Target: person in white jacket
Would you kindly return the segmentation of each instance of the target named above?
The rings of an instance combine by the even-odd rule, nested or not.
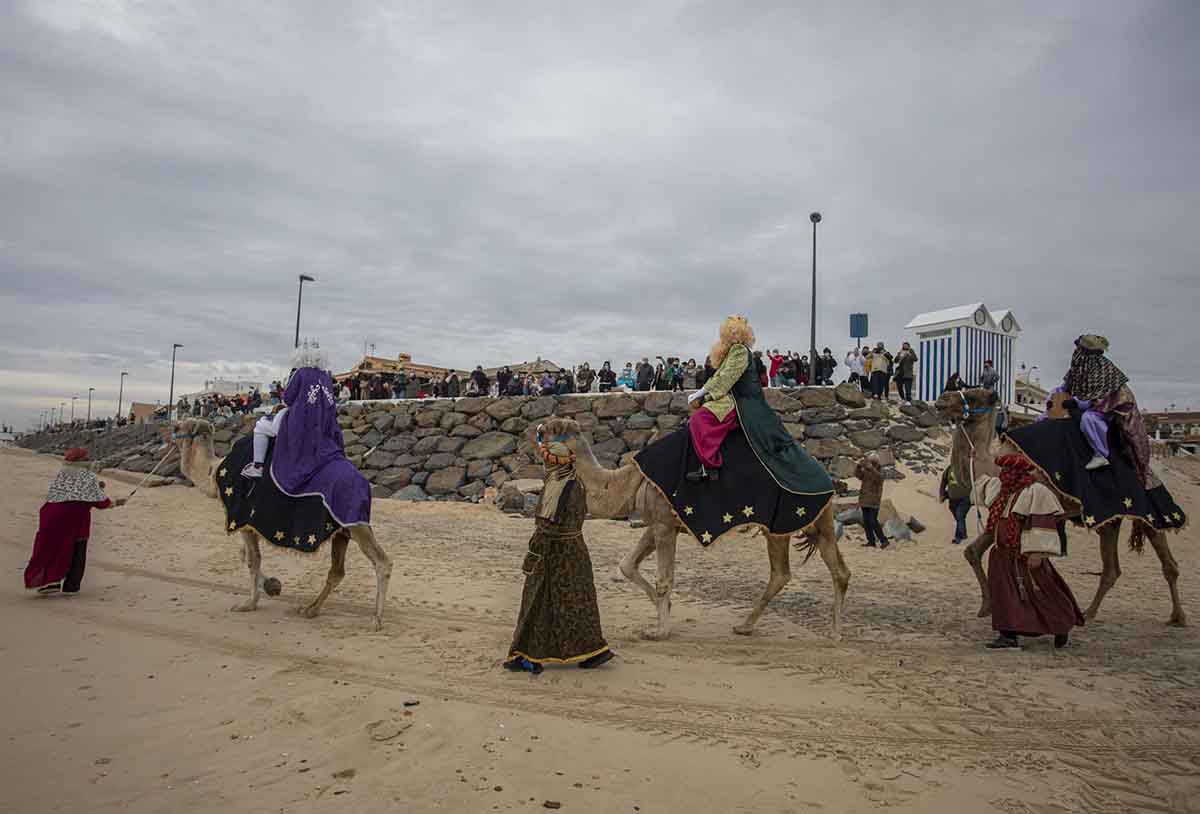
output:
[[[863,379],[864,375],[864,368],[863,357],[857,347],[846,353],[845,362],[850,372],[849,382],[857,382]]]

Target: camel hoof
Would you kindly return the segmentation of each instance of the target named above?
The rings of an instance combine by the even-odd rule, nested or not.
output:
[[[281,596],[282,588],[280,580],[273,578],[266,578],[263,583],[263,590],[268,596],[275,597]]]
[[[646,629],[648,630],[639,631],[637,635],[641,639],[649,641],[662,641],[667,639],[670,633],[654,629]]]
[[[381,632],[383,628],[383,623],[381,618],[376,617],[373,621],[372,626],[372,632]]]
[[[1185,614],[1181,610],[1180,612],[1171,616],[1167,622],[1168,626],[1183,628],[1188,626],[1188,622]]]
[[[977,613],[977,618],[982,618],[989,617],[991,613],[990,605],[985,604],[981,606],[981,607]]]
[[[1098,611],[1095,609],[1088,608],[1090,609],[1085,610],[1083,615],[1086,622],[1092,622],[1095,618]]]
[[[255,611],[257,608],[257,602],[251,600],[247,600],[233,606],[230,610],[233,612],[241,613]]]
[[[318,618],[320,611],[319,607],[311,605],[299,608],[297,612],[301,617],[309,619]]]
[[[741,624],[733,626],[733,632],[738,635],[743,636],[751,636],[754,632],[754,626],[750,624]]]

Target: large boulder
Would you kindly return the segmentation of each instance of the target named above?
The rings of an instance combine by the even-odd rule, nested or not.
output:
[[[390,437],[382,446],[383,449],[396,454],[408,452],[412,449],[417,440],[413,435],[405,433]]]
[[[443,439],[444,436],[435,435],[431,435],[417,441],[412,448],[412,453],[418,455],[427,455],[437,451],[439,442]]]
[[[468,439],[477,437],[483,433],[483,430],[469,424],[464,423],[457,426],[451,431],[451,436],[461,439]]]
[[[917,418],[922,415],[925,411],[915,405],[902,403],[899,407],[901,413],[911,418]]]
[[[467,421],[468,416],[460,412],[448,412],[443,414],[438,425],[443,429],[450,430]]]
[[[835,398],[833,389],[826,387],[805,387],[796,392],[796,396],[805,408],[813,408],[832,407],[835,403]]]
[[[621,437],[628,445],[630,449],[637,450],[642,449],[648,443],[655,433],[653,430],[626,430]]]
[[[900,424],[896,424],[887,429],[887,437],[891,440],[897,442],[912,442],[923,440],[926,436],[922,430],[913,427]]]
[[[835,458],[840,455],[851,456],[856,454],[854,448],[844,440],[838,439],[809,439],[804,442],[804,447],[810,454],[819,459],[828,460]]]
[[[650,416],[657,416],[670,412],[673,396],[671,392],[663,391],[656,391],[648,394],[643,403],[643,407],[644,413]],[[632,429],[646,429],[643,427],[629,427]]]
[[[628,394],[618,394],[599,399],[594,412],[600,419],[630,416],[639,411],[638,401]]]
[[[398,408],[394,414],[394,419],[392,429],[394,431],[406,431],[412,429],[415,423],[412,415],[406,408]]]
[[[664,433],[675,430],[682,422],[682,417],[670,414],[665,414],[657,417],[656,421],[658,429]]]
[[[852,408],[861,408],[866,406],[867,399],[861,388],[857,384],[847,382],[837,385],[833,390],[833,395],[835,400],[841,405]]]
[[[424,469],[431,472],[453,467],[456,459],[455,455],[451,453],[437,453],[430,456],[424,465]]]
[[[423,405],[423,410],[416,415],[416,422],[417,426],[424,429],[439,427],[442,416],[441,412],[432,410]]]
[[[514,434],[519,434],[525,431],[529,426],[529,422],[521,417],[514,416],[504,421],[499,428],[502,432]]]
[[[836,405],[818,408],[808,408],[801,411],[800,415],[805,424],[810,425],[842,421],[846,418],[847,412],[843,407]]]
[[[781,390],[770,388],[764,391],[764,396],[768,405],[777,412],[784,413],[793,413],[801,410],[803,406],[802,402],[785,394]]]
[[[472,416],[481,412],[492,403],[492,399],[488,398],[473,397],[459,398],[454,403],[454,410],[465,415]]]
[[[462,447],[466,442],[466,439],[459,437],[446,437],[438,439],[436,452],[455,453],[460,451]]]
[[[388,432],[394,425],[395,416],[390,413],[383,413],[376,416],[370,417],[371,423],[376,430],[382,433]]]
[[[399,490],[392,495],[392,499],[406,501],[422,501],[427,499],[426,492],[418,485],[412,484]]]
[[[521,415],[531,421],[552,415],[556,406],[556,402],[554,396],[543,396],[535,399],[522,406]]]
[[[495,429],[497,425],[497,421],[485,413],[480,412],[470,419],[468,425],[477,429],[481,432],[487,432]]]
[[[837,423],[823,423],[808,426],[806,432],[807,437],[815,439],[824,438],[833,438],[840,437],[843,433],[843,427]]]
[[[391,466],[397,456],[394,454],[378,448],[369,454],[364,455],[363,467],[370,469],[385,469]]]
[[[497,420],[502,422],[521,413],[521,409],[526,400],[524,397],[508,397],[495,400],[484,408],[484,412],[488,415]]]
[[[393,495],[393,490],[377,484],[373,484],[370,489],[371,499],[384,499],[389,498]]]
[[[344,446],[348,448],[349,447],[358,444],[360,440],[358,434],[350,430],[343,430],[343,438]],[[214,440],[219,440],[214,437]]]
[[[427,456],[410,453],[404,453],[399,455],[393,460],[392,465],[398,467],[409,467],[420,466],[425,460]]]
[[[454,494],[464,484],[466,469],[459,467],[449,467],[431,473],[424,486],[425,491],[431,495],[445,495]]]
[[[517,440],[514,436],[500,432],[488,432],[467,442],[460,452],[463,458],[468,460],[495,459],[510,454],[517,449]]]
[[[848,414],[849,418],[855,420],[877,420],[881,418],[883,414],[882,404],[880,401],[870,400],[863,406],[850,410]]]
[[[870,429],[851,433],[849,437],[852,442],[861,449],[868,450],[875,450],[884,444],[884,438],[883,433],[876,429]]]
[[[628,450],[628,446],[625,440],[619,437],[615,437],[608,440],[598,443],[593,446],[593,452],[598,457],[615,457],[619,456]]]
[[[941,422],[941,418],[937,413],[931,412],[922,412],[916,419],[917,426],[923,428],[931,428],[940,426]]]
[[[492,462],[484,460],[476,460],[470,462],[467,468],[467,476],[468,480],[477,480],[485,478],[490,475],[493,470],[494,466]]]
[[[645,412],[639,412],[627,418],[625,425],[627,430],[646,430],[656,427],[656,418]],[[661,395],[669,395],[665,393]]]
[[[842,479],[855,477],[856,462],[848,456],[839,456],[832,461],[829,467],[830,474],[837,478]]]
[[[465,498],[471,499],[481,497],[486,490],[486,484],[480,480],[469,482],[458,489],[458,494]]]
[[[592,408],[592,399],[585,396],[573,396],[569,395],[556,397],[556,405],[554,411],[554,415],[562,417],[573,417],[579,414],[584,413],[591,412]]]
[[[383,470],[376,475],[374,482],[378,485],[394,490],[401,489],[411,483],[413,473],[411,469],[400,467],[394,467]]]

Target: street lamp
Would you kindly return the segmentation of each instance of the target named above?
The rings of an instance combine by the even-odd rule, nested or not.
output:
[[[127,371],[120,374],[120,382],[119,391],[118,406],[115,417],[118,422],[120,420],[123,396],[123,382],[125,377],[129,375]]]
[[[296,322],[294,347],[298,348],[299,344],[300,320],[300,316],[302,299],[303,283],[306,281],[312,282],[316,280],[312,277],[305,274],[299,274],[299,285]]]
[[[182,348],[183,344],[174,343],[172,350],[172,360],[170,386],[168,408],[168,423],[172,422],[174,405],[173,395],[176,355],[177,349]]]
[[[71,424],[74,425],[74,416],[75,402],[78,398],[78,396],[71,396]]]
[[[88,403],[86,424],[90,424],[90,418],[92,399],[92,394],[95,390],[95,387],[88,387]]]
[[[60,427],[64,422],[64,413],[66,405],[65,402],[60,402],[59,408],[59,412],[58,423]]]
[[[813,226],[812,257],[812,278],[810,352],[811,363],[815,366],[817,357],[816,342],[816,245],[817,225],[822,219],[820,212],[812,212],[809,217]]]

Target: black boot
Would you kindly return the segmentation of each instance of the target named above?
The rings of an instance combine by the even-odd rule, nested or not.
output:
[[[986,645],[987,649],[1021,649],[1021,646],[1016,635],[1001,633],[996,639]]]
[[[1069,634],[1063,633],[1065,634],[1055,634],[1054,639],[1054,649],[1060,649],[1065,648],[1069,642]]]
[[[699,469],[687,473],[685,477],[687,481],[694,483],[705,481],[709,479],[709,474],[702,464]]]

